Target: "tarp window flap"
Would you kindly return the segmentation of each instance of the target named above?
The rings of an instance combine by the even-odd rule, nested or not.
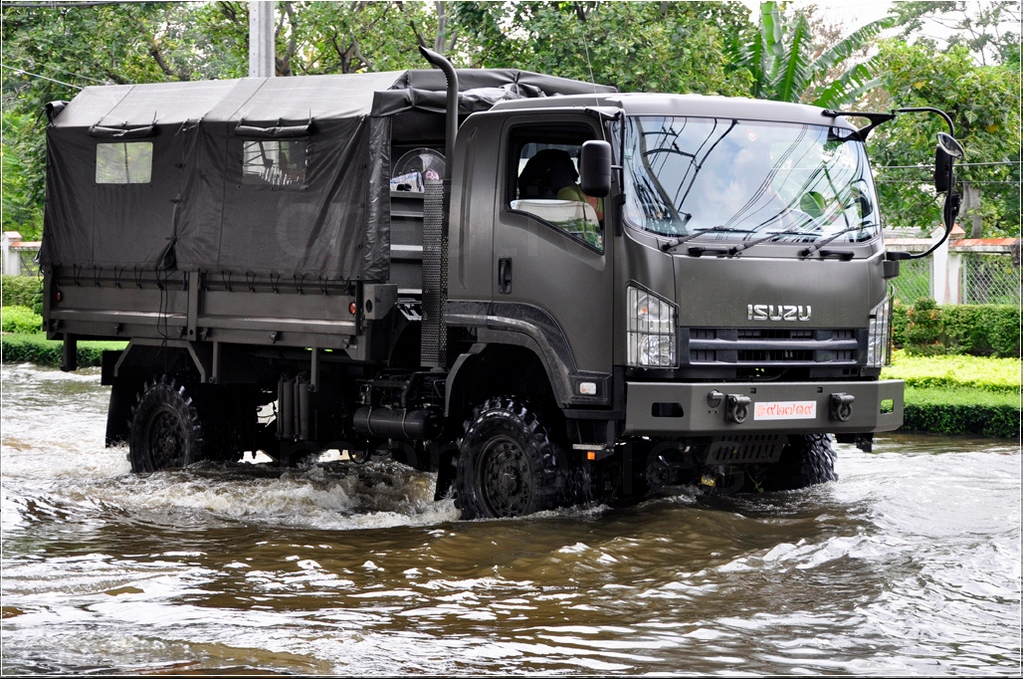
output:
[[[156,128],[155,124],[151,124],[139,126],[126,126],[116,127],[96,124],[89,128],[90,136],[101,138],[121,139],[124,138],[142,138],[151,136],[155,134]]]
[[[291,123],[285,124],[280,121],[273,125],[265,126],[252,123],[240,122],[235,126],[234,133],[238,135],[259,138],[275,138],[304,136],[311,133],[313,121],[311,117],[306,123]]]

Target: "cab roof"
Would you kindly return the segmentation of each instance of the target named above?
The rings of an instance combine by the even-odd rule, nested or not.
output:
[[[856,129],[854,125],[844,118],[827,115],[825,109],[811,105],[746,98],[691,94],[627,93],[592,93],[549,97],[542,99],[519,100],[500,102],[493,108],[493,112],[530,109],[573,108],[616,109],[622,111],[627,115],[671,115],[728,118],[821,125],[836,125],[849,129]]]

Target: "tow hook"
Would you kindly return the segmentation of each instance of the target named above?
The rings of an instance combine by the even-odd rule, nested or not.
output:
[[[749,412],[749,405],[752,403],[750,397],[739,394],[728,394],[725,400],[726,408],[725,417],[726,421],[742,424],[747,419]]]
[[[845,422],[850,419],[852,412],[852,405],[855,399],[853,395],[845,393],[832,393],[830,396],[830,419]]]

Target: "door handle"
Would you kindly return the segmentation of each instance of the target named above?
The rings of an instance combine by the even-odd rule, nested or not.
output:
[[[511,258],[500,258],[498,264],[498,288],[500,293],[505,294],[510,294],[512,289],[512,262]]]

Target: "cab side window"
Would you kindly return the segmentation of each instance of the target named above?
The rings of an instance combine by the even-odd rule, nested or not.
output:
[[[510,174],[514,175],[515,183],[510,189],[509,207],[515,211],[527,213],[598,250],[603,250],[603,199],[585,195],[579,186],[578,159],[583,142],[593,137],[591,129],[580,126],[567,126],[561,129],[547,126],[520,128],[512,135],[510,159],[514,162]]]

